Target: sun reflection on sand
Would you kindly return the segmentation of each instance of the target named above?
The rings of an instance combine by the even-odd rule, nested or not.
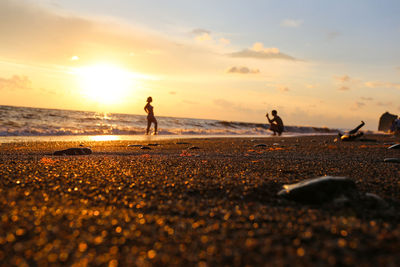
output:
[[[121,140],[120,136],[114,135],[98,135],[94,136],[91,136],[89,137],[90,141],[110,141]]]

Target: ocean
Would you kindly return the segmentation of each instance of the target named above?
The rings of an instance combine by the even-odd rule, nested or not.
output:
[[[0,105],[0,142],[31,141],[84,140],[84,139],[97,140],[115,140],[119,139],[136,140],[144,139],[145,128],[147,124],[146,115],[142,115],[111,113],[101,113],[97,112],[54,109],[8,106],[4,105]],[[269,124],[230,121],[184,118],[156,116],[158,121],[159,135],[155,138],[159,139],[185,137],[215,137],[213,136],[247,137],[256,136],[261,137],[270,136],[272,132],[268,131]],[[337,130],[323,127],[291,126],[285,126],[284,136],[311,134],[332,134],[337,132]]]

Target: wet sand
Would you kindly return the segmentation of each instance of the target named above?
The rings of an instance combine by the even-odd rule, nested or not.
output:
[[[153,265],[220,266],[309,266],[320,265],[399,266],[400,259],[400,164],[383,162],[383,158],[400,157],[400,150],[388,150],[389,144],[398,140],[383,136],[369,136],[377,142],[359,142],[335,143],[332,136],[250,139],[242,138],[175,140],[157,141],[158,145],[146,150],[130,145],[144,144],[148,142],[120,141],[86,142],[82,145],[93,149],[93,154],[82,156],[52,156],[54,151],[81,145],[73,142],[3,143],[0,148],[0,266],[44,266],[51,265],[98,266],[149,266]],[[339,206],[335,204],[307,205],[291,202],[276,196],[282,185],[324,175],[347,176],[354,180],[359,191],[373,193],[383,198],[390,206],[384,209],[363,203],[356,203]],[[267,147],[254,147],[262,143]],[[188,149],[194,145],[201,149]]]

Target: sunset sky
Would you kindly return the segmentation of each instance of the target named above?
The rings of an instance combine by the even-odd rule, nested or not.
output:
[[[169,116],[255,122],[266,122],[265,113],[277,108],[286,125],[322,126],[348,128],[355,126],[362,120],[367,121],[366,129],[376,130],[379,116],[386,111],[400,115],[400,0],[351,0],[326,1],[322,0],[255,0],[249,1],[227,0],[168,0],[0,0],[0,105],[7,105],[142,114],[146,98],[152,95],[156,116]]]

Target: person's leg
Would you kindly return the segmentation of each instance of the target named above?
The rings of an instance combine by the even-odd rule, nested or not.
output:
[[[154,134],[157,134],[157,130],[158,126],[157,120],[154,118]]]
[[[350,131],[349,130],[349,134],[353,134],[357,133],[359,129],[363,127],[365,125],[364,121],[361,121],[361,124],[357,126],[357,127]]]
[[[276,135],[277,129],[276,125],[274,124],[270,124],[270,126],[269,131],[270,129],[273,133],[273,135]]]
[[[151,120],[148,119],[147,122],[147,124],[146,135],[150,134],[149,133],[149,132],[151,125]]]

